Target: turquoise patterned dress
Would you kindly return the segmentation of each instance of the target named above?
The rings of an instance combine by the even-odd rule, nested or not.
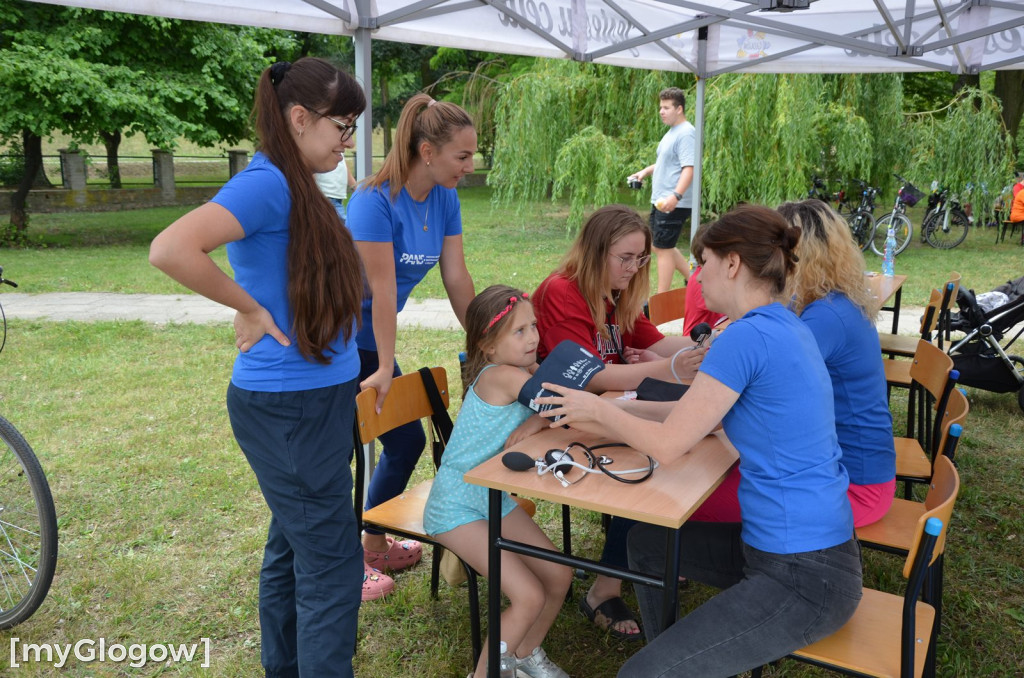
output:
[[[452,436],[443,455],[441,465],[434,479],[424,512],[424,530],[432,536],[474,521],[487,519],[488,488],[467,484],[462,478],[466,472],[500,452],[510,433],[532,415],[533,411],[517,402],[502,406],[492,405],[482,400],[474,391],[479,375],[471,386],[456,420]],[[502,517],[506,517],[517,504],[507,494],[502,492]],[[481,373],[492,366],[488,364]]]

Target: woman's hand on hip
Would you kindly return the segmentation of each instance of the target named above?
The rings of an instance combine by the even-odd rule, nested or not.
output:
[[[272,315],[263,306],[258,306],[255,310],[248,312],[237,311],[233,321],[236,338],[236,347],[243,353],[247,352],[266,335],[270,335],[283,346],[290,346],[292,341],[280,330],[274,321]]]

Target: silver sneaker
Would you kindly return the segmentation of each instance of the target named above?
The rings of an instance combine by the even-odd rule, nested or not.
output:
[[[541,647],[536,647],[529,657],[523,658],[516,658],[517,676],[531,678],[569,678],[568,674],[548,658],[545,652]]]

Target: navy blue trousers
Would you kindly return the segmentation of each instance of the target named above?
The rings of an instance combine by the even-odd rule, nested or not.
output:
[[[234,434],[256,476],[272,515],[259,583],[259,612],[261,628],[261,660],[268,678],[321,677],[351,678],[363,569],[363,553],[352,502],[353,485],[350,467],[355,395],[359,384],[355,380],[335,386],[298,392],[255,392],[228,385],[227,407]]]

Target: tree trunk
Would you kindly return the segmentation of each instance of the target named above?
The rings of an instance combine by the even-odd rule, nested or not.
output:
[[[389,94],[388,81],[387,77],[381,77],[381,110],[384,111],[383,120],[383,132],[384,152],[385,156],[389,153],[392,144],[390,115],[386,112],[389,100]]]
[[[103,138],[106,151],[109,184],[111,188],[120,189],[122,185],[119,168],[118,151],[121,140],[121,134],[119,130],[114,132],[101,132],[100,135]]]
[[[969,87],[971,88],[980,89],[980,74],[960,74],[953,88],[954,97],[962,90]],[[980,110],[981,100],[975,97],[974,102],[975,108]]]
[[[1016,140],[1017,135],[1024,109],[1024,71],[996,71],[995,76],[994,94],[1002,103],[1002,116],[1003,122],[1011,138]]]
[[[27,197],[42,167],[42,160],[41,137],[27,130],[23,130],[22,137],[25,165],[24,172],[16,190],[11,196],[10,227],[3,239],[3,244],[12,244],[25,239],[25,235],[28,225],[28,218],[26,209]]]

